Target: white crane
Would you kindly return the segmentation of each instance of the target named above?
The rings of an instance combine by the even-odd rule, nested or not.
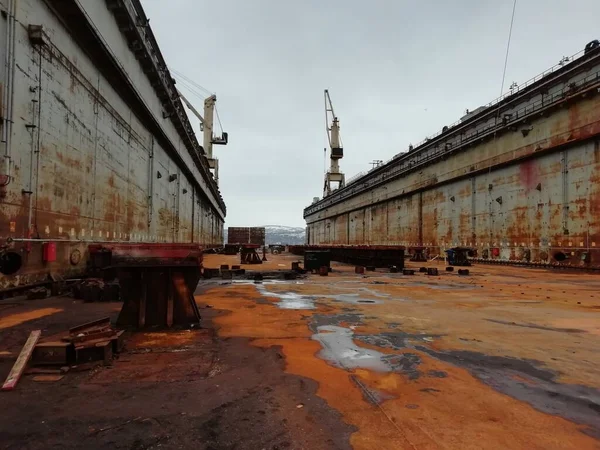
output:
[[[330,150],[330,169],[325,175],[325,179],[323,197],[330,195],[332,191],[332,183],[338,183],[338,189],[345,187],[345,175],[339,170],[339,161],[343,156],[343,148],[340,135],[340,130],[339,121],[334,112],[330,96],[327,88],[324,92],[326,128]]]
[[[216,96],[212,95],[204,100],[204,116],[202,116],[181,92],[182,91],[177,90],[180,97],[185,104],[200,121],[200,128],[203,133],[203,147],[206,154],[206,158],[210,169],[214,171],[214,177],[217,184],[219,180],[219,168],[218,159],[213,156],[213,145],[227,145],[228,141],[228,133],[222,132],[222,136],[216,136],[213,134],[214,122],[214,112],[216,101]]]

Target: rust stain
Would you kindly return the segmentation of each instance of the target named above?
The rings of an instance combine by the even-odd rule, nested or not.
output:
[[[597,441],[581,432],[582,427],[559,417],[543,413],[522,402],[498,392],[476,379],[464,369],[439,361],[419,351],[409,350],[420,359],[419,370],[423,373],[444,373],[441,378],[423,376],[413,379],[396,372],[382,373],[362,368],[347,370],[322,360],[320,343],[308,338],[313,334],[308,328],[312,315],[319,314],[320,318],[348,312],[348,306],[320,300],[316,310],[285,310],[260,301],[262,296],[251,286],[231,286],[212,289],[196,299],[228,312],[215,318],[221,337],[243,337],[252,339],[252,344],[259,347],[279,347],[285,358],[286,372],[318,381],[317,394],[342,415],[344,421],[358,428],[351,438],[351,447],[359,449],[438,448],[478,448],[483,439],[489,449],[569,448],[574,450],[597,448]],[[444,337],[430,344],[433,349],[473,349],[466,341],[476,341],[493,354],[505,354],[526,359],[553,340],[552,354],[540,355],[551,368],[556,364],[549,357],[569,354],[569,346],[561,338],[542,331],[526,330],[532,345],[521,346],[524,331],[517,328],[508,333],[499,325],[494,326],[482,319],[493,302],[503,301],[503,314],[522,322],[523,316],[536,317],[535,305],[527,310],[515,303],[515,297],[523,301],[537,298],[540,286],[547,303],[543,311],[552,310],[553,317],[561,319],[563,311],[576,312],[575,301],[566,306],[561,291],[581,282],[581,277],[566,282],[544,272],[533,272],[526,295],[519,295],[523,288],[514,284],[509,273],[516,268],[492,267],[480,281],[484,286],[478,298],[466,303],[464,291],[445,288],[441,294],[437,289],[416,287],[410,289],[389,279],[387,285],[369,285],[369,289],[412,300],[403,302],[399,310],[397,302],[352,307],[352,312],[360,315],[362,324],[354,329],[355,333],[374,335],[393,332],[385,323],[392,321],[402,324],[402,331],[423,334],[444,330]],[[320,293],[330,293],[341,286],[343,281],[356,282],[358,277],[351,275],[351,267],[335,266],[334,274],[326,279],[310,278],[302,285],[271,287],[283,291],[291,289],[302,294],[318,297]],[[570,363],[561,366],[576,383],[598,382],[578,369],[582,366],[569,358]],[[206,264],[214,267],[234,260],[220,255],[209,255]],[[358,345],[387,354],[402,354],[408,352],[354,342]],[[368,400],[365,391],[381,393],[385,399],[377,406]],[[588,356],[594,345],[588,342],[580,351]],[[580,321],[571,321],[569,327],[577,327]],[[350,325],[342,320],[337,326]],[[486,300],[489,294],[495,300]]]
[[[522,185],[527,190],[535,189],[539,181],[538,171],[537,164],[535,160],[527,160],[529,161],[522,162],[519,166],[519,179]]]
[[[64,165],[68,168],[77,169],[79,172],[82,168],[82,162],[78,159],[72,158],[63,154],[63,153],[57,150],[55,153],[58,160]]]
[[[63,311],[63,309],[53,308],[43,308],[35,310],[21,313],[11,314],[0,318],[0,329],[4,329],[13,327],[24,323],[25,322],[37,319],[54,314],[58,313]]]

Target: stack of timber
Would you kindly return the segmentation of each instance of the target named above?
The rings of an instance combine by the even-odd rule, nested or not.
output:
[[[123,348],[123,331],[114,330],[110,324],[110,318],[106,317],[102,319],[91,322],[71,328],[65,336],[58,339],[46,340],[36,345],[33,352],[32,361],[33,365],[54,366],[66,366],[100,361],[110,365],[114,354],[120,353]]]

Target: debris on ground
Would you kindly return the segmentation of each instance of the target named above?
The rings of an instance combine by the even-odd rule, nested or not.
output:
[[[30,289],[27,293],[27,299],[29,300],[44,299],[48,297],[49,296],[49,292],[47,288],[45,287],[38,287],[36,288]]]
[[[90,278],[81,281],[73,286],[73,296],[77,299],[81,299],[85,302],[91,303],[96,302],[117,302],[121,301],[120,290],[120,284],[116,281],[107,282],[98,278]]]
[[[114,354],[120,353],[123,348],[123,331],[116,330],[111,327],[109,316],[101,319],[71,328],[66,335],[59,338],[51,337],[44,341],[37,344],[33,352],[32,363],[36,366],[58,366],[59,370],[65,370],[59,368],[75,364],[82,364],[101,360],[105,364],[110,364]]]
[[[33,381],[38,382],[54,382],[59,381],[64,378],[64,375],[37,375],[32,378]]]
[[[11,370],[6,380],[1,389],[2,391],[12,390],[15,388],[23,373],[28,362],[32,355],[35,346],[41,335],[41,330],[33,330],[30,334],[16,361]]]

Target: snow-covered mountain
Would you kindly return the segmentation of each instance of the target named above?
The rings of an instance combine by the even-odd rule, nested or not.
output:
[[[279,244],[296,245],[305,243],[305,228],[274,225],[265,225],[266,240],[266,244]]]
[[[265,225],[265,235],[266,245],[275,244],[294,245],[305,244],[305,229],[301,227],[294,227],[275,225]],[[225,239],[227,236],[227,228],[225,228],[224,233]]]

